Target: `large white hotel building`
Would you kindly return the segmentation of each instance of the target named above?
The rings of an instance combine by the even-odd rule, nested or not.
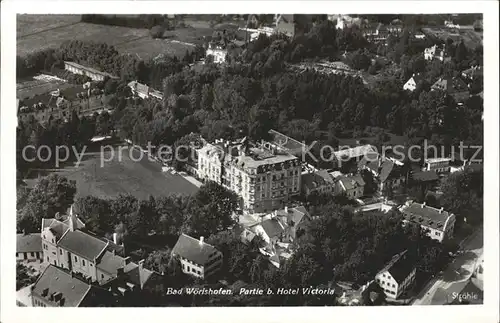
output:
[[[292,197],[300,194],[301,163],[298,158],[286,152],[266,144],[252,147],[245,137],[244,139],[234,142],[219,140],[213,144],[209,144],[198,150],[198,176],[203,180],[211,180],[235,192],[241,197],[243,210],[252,213],[261,213],[283,208]]]

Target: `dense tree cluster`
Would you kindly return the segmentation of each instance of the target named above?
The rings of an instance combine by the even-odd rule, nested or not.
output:
[[[251,245],[242,245],[238,231],[223,231],[209,238],[208,242],[214,245],[224,253],[223,278],[231,282],[242,280],[254,287],[277,290],[279,288],[292,289],[313,286],[326,289],[339,281],[350,281],[361,284],[371,281],[374,277],[394,255],[407,250],[409,256],[415,259],[419,280],[423,280],[445,267],[448,260],[448,251],[453,246],[443,245],[429,238],[418,227],[410,226],[403,227],[400,215],[395,211],[390,214],[382,214],[375,212],[364,214],[353,214],[352,209],[329,201],[316,208],[313,219],[305,233],[298,240],[299,247],[289,259],[281,264],[279,269],[271,265],[268,259],[257,252],[258,241]],[[211,306],[219,304],[255,306],[298,305],[335,305],[336,297],[332,295],[302,295],[277,295],[262,297],[257,300],[249,296],[225,297],[212,297],[198,301],[196,305]]]
[[[257,252],[262,240],[258,237],[248,245],[242,244],[240,236],[241,231],[235,227],[231,216],[236,208],[236,196],[214,183],[207,183],[193,197],[171,196],[138,200],[130,195],[122,195],[115,199],[106,200],[90,196],[78,199],[76,209],[89,230],[110,238],[113,231],[118,232],[121,240],[128,244],[152,232],[160,236],[177,236],[182,232],[197,236],[203,235],[207,237],[207,242],[217,247],[224,255],[222,277],[231,282],[241,280],[262,288],[295,288],[307,286],[328,287],[331,282],[345,280],[362,284],[371,279],[393,255],[406,250],[415,258],[419,271],[430,274],[439,270],[446,264],[448,248],[428,238],[418,227],[410,226],[403,227],[400,215],[395,211],[388,214],[355,214],[350,206],[341,206],[338,199],[325,200],[322,204],[318,202],[311,208],[313,218],[298,240],[298,248],[290,259],[282,264],[279,270],[270,265],[269,260]],[[32,232],[38,231],[41,218],[64,210],[72,202],[75,191],[74,184],[56,174],[41,180],[34,189],[18,200],[24,205],[20,211],[19,226]],[[146,267],[165,273],[167,277],[181,277],[176,259],[172,259],[168,247],[149,254],[146,260]],[[270,297],[255,304],[262,305],[284,304],[289,305],[330,305],[334,300],[333,296],[297,295],[283,298]],[[255,300],[248,297],[239,297],[237,304],[254,304]],[[224,299],[197,300],[205,305],[216,305]],[[52,197],[41,199],[42,191]],[[38,215],[32,212],[39,209]],[[195,281],[193,286],[200,286]]]
[[[43,126],[33,118],[18,122],[18,126],[16,132],[16,148],[17,168],[20,174],[23,175],[33,168],[53,167],[56,157],[56,146],[74,147],[79,149],[89,141],[96,133],[96,125],[98,130],[104,127],[103,120],[104,116],[79,117],[74,110],[67,123],[62,120],[50,120]],[[70,150],[69,156],[65,156],[65,151],[60,148],[60,158],[69,157],[67,161],[71,161],[74,155]],[[47,146],[50,149],[38,149],[43,146]]]
[[[116,231],[122,235],[124,239],[139,239],[147,236],[152,232],[161,236],[177,236],[183,232],[197,237],[202,236],[206,237],[234,226],[232,215],[237,206],[238,200],[236,195],[213,182],[209,182],[201,187],[199,191],[193,196],[176,195],[157,197],[151,197],[147,200],[139,200],[131,195],[121,195],[114,199],[103,199],[92,196],[82,197],[77,200],[76,205],[79,214],[89,230],[101,235],[111,236]]]
[[[52,218],[58,214],[65,214],[67,210],[72,203],[76,192],[76,183],[56,174],[52,174],[48,176],[41,178],[32,189],[28,190],[22,187],[18,188],[17,217],[17,228],[18,232],[24,232],[28,233],[39,232],[41,227],[41,222],[43,218]]]
[[[119,77],[125,81],[138,80],[139,82],[147,84],[155,88],[161,88],[163,78],[174,73],[181,71],[183,67],[204,56],[204,49],[201,47],[197,47],[191,52],[187,52],[185,56],[181,59],[174,57],[167,56],[160,60],[151,59],[144,61],[133,55],[121,54],[112,46],[104,43],[98,43],[90,41],[69,40],[64,42],[58,49],[46,49],[28,54],[24,57],[17,56],[17,77],[23,77],[30,76],[43,70],[50,71],[53,66],[60,67],[63,61],[71,61],[103,71]]]
[[[18,262],[17,264],[16,262],[16,290],[20,290],[22,288],[30,285],[36,282],[37,279],[39,275],[34,275],[30,273],[30,269],[23,264]]]
[[[306,33],[298,35],[292,39],[277,34],[270,37],[261,34],[258,39],[248,44],[248,48],[244,52],[242,56],[243,61],[254,65],[259,63],[270,68],[279,69],[280,62],[286,62],[295,63],[303,61],[305,59],[317,59],[321,58],[333,60],[338,59],[340,53],[344,53],[344,51],[351,51],[366,47],[368,44],[366,40],[359,29],[354,27],[341,30],[337,30],[335,25],[332,21],[326,20],[321,20],[314,24],[310,31]]]
[[[262,139],[270,128],[278,129],[298,140],[309,142],[319,139],[332,140],[362,132],[368,127],[379,127],[399,135],[433,138],[435,144],[456,144],[460,141],[482,142],[482,99],[476,96],[469,99],[461,106],[457,106],[452,97],[444,95],[438,91],[423,91],[411,95],[402,89],[402,82],[398,80],[380,82],[371,89],[366,88],[360,79],[337,75],[326,75],[310,71],[299,74],[284,71],[266,76],[265,65],[231,65],[221,70],[209,64],[198,70],[185,70],[166,78],[164,82],[164,105],[145,103],[149,108],[128,108],[120,113],[121,118],[117,123],[117,129],[129,138],[135,138],[140,145],[151,141],[155,144],[173,144],[176,139],[191,133],[199,133],[208,140],[246,135],[255,139]]]
[[[473,166],[471,167],[466,167],[464,171],[450,174],[442,185],[443,196],[441,197],[440,202],[444,209],[457,215],[459,219],[466,219],[467,223],[475,225],[482,223],[483,219],[483,171],[482,167],[477,168]]]
[[[67,81],[72,84],[84,84],[88,82],[91,82],[92,80],[91,78],[85,75],[77,74],[71,72],[67,70],[61,69],[65,67],[64,66],[56,65],[62,63],[62,61],[57,62],[59,63],[54,63],[50,71],[54,76],[58,77]]]

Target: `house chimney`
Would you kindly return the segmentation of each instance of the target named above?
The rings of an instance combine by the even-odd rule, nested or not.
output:
[[[285,213],[288,213],[288,206],[285,206]]]
[[[73,211],[73,203],[70,207],[69,216],[69,227],[70,231],[75,231],[76,228],[77,230],[77,221],[76,216]]]
[[[129,264],[131,260],[130,257],[125,257],[123,260],[124,266]]]
[[[199,240],[199,245],[202,246],[203,244],[204,237],[202,235]]]
[[[426,204],[426,202],[423,202],[422,206],[421,204],[421,208],[425,208]]]
[[[113,240],[114,244],[118,245],[118,235],[115,231],[115,233],[113,233]]]

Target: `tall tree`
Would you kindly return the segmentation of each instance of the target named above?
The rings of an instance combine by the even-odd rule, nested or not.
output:
[[[31,191],[26,199],[26,203],[18,211],[18,231],[35,232],[39,232],[42,218],[53,218],[58,212],[62,213],[66,212],[69,207],[73,202],[76,191],[76,182],[68,180],[67,178],[56,174],[52,174],[39,180]]]
[[[188,224],[193,234],[197,236],[207,236],[229,228],[234,225],[233,215],[238,205],[238,197],[234,192],[230,191],[214,182],[208,182],[200,188],[194,197],[194,202],[190,206],[191,215],[188,220]]]

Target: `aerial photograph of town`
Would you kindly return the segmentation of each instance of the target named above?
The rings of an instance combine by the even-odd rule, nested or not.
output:
[[[483,14],[357,14],[16,14],[17,181],[16,304],[21,307],[176,307],[287,306],[390,306],[483,304],[483,276],[485,269],[483,253]]]

